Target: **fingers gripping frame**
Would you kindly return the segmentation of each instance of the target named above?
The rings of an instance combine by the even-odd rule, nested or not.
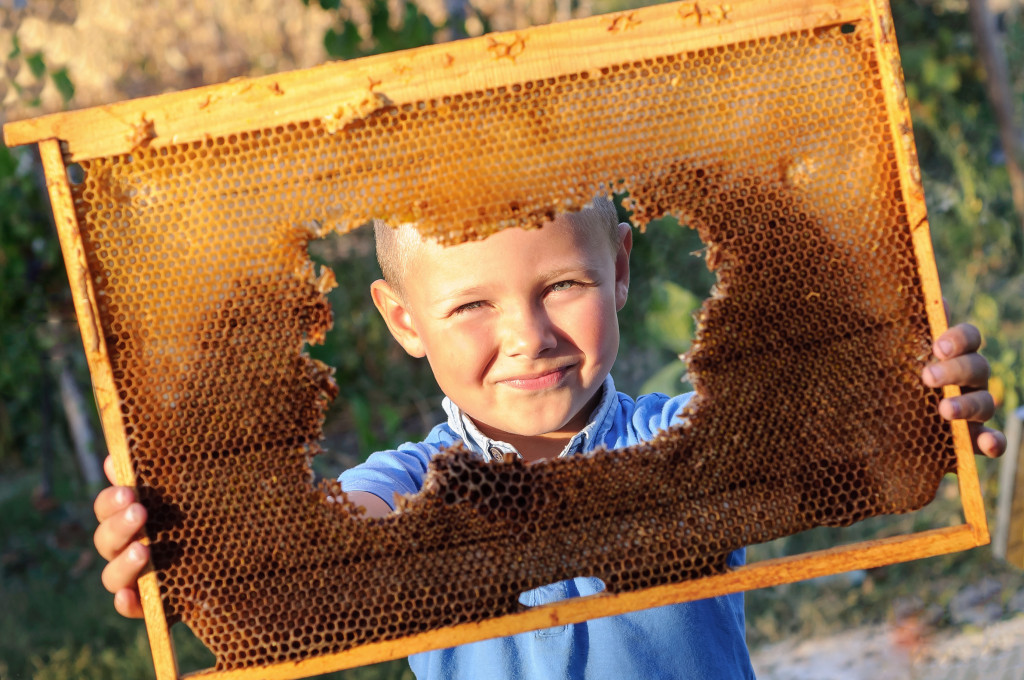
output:
[[[217,656],[217,666],[200,677],[293,678],[491,637],[964,549],[988,541],[967,426],[937,419],[937,394],[917,379],[931,339],[946,327],[888,6],[874,2],[747,2],[670,4],[8,124],[7,143],[39,143],[105,434],[122,483],[135,484],[149,511],[154,569],[140,583],[158,678],[178,678],[167,627],[183,619]],[[700,232],[720,279],[717,293],[705,303],[689,363],[698,392],[685,423],[644,446],[533,466],[481,464],[455,451],[436,460],[431,487],[384,521],[361,519],[335,488],[312,489],[308,471],[327,401],[338,392],[329,370],[296,349],[323,336],[332,319],[323,294],[333,278],[307,260],[308,240],[372,220],[409,221],[449,244],[512,226],[534,226],[599,194],[625,190],[639,224],[669,213]],[[724,558],[735,548],[819,525],[844,525],[874,514],[909,511],[929,502],[940,478],[955,467],[960,482],[965,524],[727,569]],[[608,588],[603,595],[525,610],[515,601],[522,590],[584,573],[601,576]],[[854,362],[856,379],[836,369]]]

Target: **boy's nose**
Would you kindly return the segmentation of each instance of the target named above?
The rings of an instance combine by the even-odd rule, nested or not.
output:
[[[543,309],[523,309],[517,313],[507,315],[503,331],[503,345],[505,352],[508,356],[523,356],[531,358],[539,356],[557,345],[557,339],[555,331],[547,314]]]

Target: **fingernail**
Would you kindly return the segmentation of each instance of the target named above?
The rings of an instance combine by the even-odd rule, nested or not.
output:
[[[139,519],[139,511],[137,505],[134,504],[129,506],[125,513],[125,520],[130,523],[136,523]]]
[[[941,384],[944,377],[944,373],[943,369],[937,366],[931,366],[927,368],[927,369],[930,374],[932,382],[936,384]]]
[[[944,357],[949,357],[953,353],[954,349],[953,343],[948,340],[945,339],[938,341],[938,347]]]
[[[129,548],[129,555],[132,561],[137,562],[143,561],[143,556],[140,548],[137,543],[133,543]]]
[[[115,497],[115,502],[119,505],[127,505],[131,500],[131,495],[127,489],[121,488],[116,492]]]

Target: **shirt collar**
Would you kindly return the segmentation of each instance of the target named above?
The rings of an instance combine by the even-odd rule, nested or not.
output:
[[[456,434],[460,436],[469,449],[487,461],[500,461],[521,456],[513,446],[505,442],[487,437],[459,407],[446,396],[441,404],[448,417],[448,425]],[[616,404],[616,392],[612,378],[609,374],[601,385],[601,396],[597,406],[592,411],[584,428],[571,438],[558,457],[564,457],[592,450],[597,444],[595,437],[600,434],[598,430]]]

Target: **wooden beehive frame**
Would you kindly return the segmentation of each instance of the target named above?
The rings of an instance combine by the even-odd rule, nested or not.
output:
[[[38,143],[105,434],[120,484],[133,484],[125,431],[103,335],[99,328],[96,294],[84,256],[67,168],[78,161],[129,153],[141,146],[151,148],[329,117],[356,117],[382,95],[395,104],[494,87],[526,77],[543,78],[568,63],[575,69],[596,69],[625,60],[637,60],[679,51],[680,32],[685,29],[687,50],[860,21],[873,32],[904,195],[914,239],[933,336],[945,331],[945,319],[929,241],[924,202],[889,9],[880,0],[831,2],[809,0],[766,3],[735,1],[731,3],[683,2],[474,39],[266,77],[234,80],[223,84],[9,124],[4,129],[7,145]],[[485,621],[367,645],[337,654],[258,669],[200,672],[193,677],[240,678],[291,678],[406,656],[421,651],[651,607],[963,550],[988,542],[986,522],[966,423],[953,423],[965,524],[757,563],[720,576],[633,592],[567,601]],[[179,677],[154,573],[148,573],[140,584],[154,661],[160,680]],[[945,389],[947,397],[959,393],[954,387]]]

